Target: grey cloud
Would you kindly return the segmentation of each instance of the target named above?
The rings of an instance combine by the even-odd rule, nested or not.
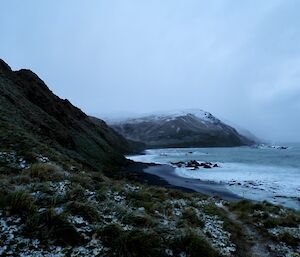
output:
[[[2,13],[0,17],[0,31],[2,36],[0,44],[0,55],[15,69],[26,67],[30,68],[40,75],[55,93],[69,99],[88,113],[103,115],[110,113],[142,113],[163,110],[193,108],[199,108],[212,112],[217,116],[223,117],[251,130],[259,136],[276,141],[300,141],[299,101],[300,47],[300,21],[298,13],[300,4],[298,0],[234,1],[200,1],[196,0],[140,1],[80,1],[68,0],[57,3],[49,0],[41,1],[30,0],[26,1],[11,0],[2,5]]]

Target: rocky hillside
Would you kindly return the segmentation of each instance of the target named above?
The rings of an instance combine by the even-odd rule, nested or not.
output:
[[[200,147],[223,146],[233,146],[250,145],[254,143],[252,140],[241,135],[232,127],[224,123],[209,113],[201,110],[190,110],[174,113],[170,113],[155,115],[151,115],[132,119],[128,119],[120,121],[115,121],[110,124],[114,129],[128,139],[143,142],[149,147]]]
[[[0,140],[1,150],[17,150],[21,155],[25,154],[27,159],[34,158],[39,153],[45,153],[55,159],[68,158],[72,159],[93,167],[100,168],[106,165],[111,166],[118,165],[126,160],[121,153],[133,151],[135,146],[131,144],[106,125],[103,121],[89,117],[79,109],[72,105],[68,100],[64,100],[53,94],[41,79],[30,70],[25,70],[13,71],[4,61],[0,60]]]

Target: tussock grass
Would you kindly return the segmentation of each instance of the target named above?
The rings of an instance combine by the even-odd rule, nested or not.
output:
[[[28,175],[32,180],[41,182],[52,181],[60,181],[64,179],[64,175],[62,169],[58,166],[54,164],[46,163],[34,163],[29,169],[24,171],[23,173],[24,175]]]
[[[111,223],[98,230],[97,233],[100,237],[104,244],[111,246],[114,245],[115,241],[123,232],[122,228],[119,224],[113,223]]]
[[[15,176],[11,178],[11,183],[16,184],[21,184],[25,185],[31,183],[31,179],[29,175],[24,173],[21,174],[16,176]]]
[[[99,212],[97,210],[94,206],[87,202],[85,203],[80,202],[76,201],[71,201],[66,204],[66,210],[73,215],[77,215],[81,216],[90,222],[99,222],[100,220]]]
[[[84,201],[85,199],[85,189],[79,184],[77,184],[73,183],[70,188],[67,192],[67,197],[69,200],[76,201],[74,200],[80,201]]]
[[[102,184],[98,187],[97,186],[96,195],[96,199],[101,202],[107,200],[107,194],[109,187],[107,184],[100,183]]]
[[[132,257],[137,256],[154,257],[158,257],[165,256],[162,239],[157,233],[152,230],[148,230],[134,229],[130,231],[124,231],[119,225],[115,224],[111,224],[106,226],[98,232],[103,243],[111,248],[111,254],[115,256]]]
[[[291,227],[297,227],[300,223],[300,216],[299,216],[295,214],[291,213],[281,217],[268,217],[264,219],[262,219],[262,222],[265,228],[273,228],[278,226]]]
[[[186,207],[182,213],[182,217],[181,220],[189,226],[204,227],[204,223],[198,216],[196,210],[192,207],[188,207],[187,209]]]
[[[144,207],[149,213],[154,214],[156,210],[161,211],[167,212],[169,207],[164,203],[167,199],[170,199],[168,195],[168,191],[164,188],[146,187],[147,188],[142,188],[137,192],[130,192],[126,193],[126,198],[133,206],[138,207]],[[168,212],[171,216],[171,211]],[[169,206],[171,209],[172,207],[173,206]]]
[[[124,216],[124,217],[122,221],[126,224],[132,225],[136,227],[146,227],[144,228],[154,227],[156,224],[155,220],[149,215],[135,212],[131,212]]]
[[[280,212],[281,207],[276,205],[271,204],[268,202],[264,201],[260,203],[253,202],[249,200],[243,200],[241,201],[235,202],[230,204],[229,208],[230,210],[242,213],[253,213],[256,211],[260,211],[269,212],[275,214],[279,214]]]
[[[175,256],[179,256],[181,252],[186,252],[187,256],[192,257],[197,257],[201,256],[210,257],[219,257],[219,255],[217,251],[213,249],[211,245],[207,242],[205,238],[197,234],[191,230],[186,230],[180,235],[171,242],[171,247]]]
[[[16,191],[12,193],[11,193],[6,196],[5,203],[6,207],[10,214],[30,215],[36,211],[36,207],[34,199],[30,196],[28,192],[24,191]]]
[[[83,243],[83,239],[81,235],[77,232],[75,228],[71,223],[67,221],[65,214],[56,214],[54,210],[51,208],[41,213],[36,213],[28,218],[25,225],[25,236],[26,234],[30,237],[34,236],[35,237],[46,243],[50,240],[60,245],[77,245]]]
[[[70,178],[70,180],[72,183],[81,185],[83,188],[88,189],[94,191],[96,188],[97,181],[96,180],[94,181],[90,175],[89,174],[89,173],[84,172],[80,172],[78,173],[74,173]]]
[[[276,239],[276,240],[280,242],[282,241],[283,242],[290,246],[294,247],[295,248],[300,244],[299,239],[290,234],[286,232],[282,234]]]

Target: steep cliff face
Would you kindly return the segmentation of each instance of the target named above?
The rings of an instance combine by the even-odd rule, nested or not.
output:
[[[129,119],[111,123],[111,126],[118,132],[128,139],[139,141],[144,143],[149,147],[200,147],[223,146],[234,146],[249,145],[254,143],[253,141],[241,135],[232,127],[224,123],[209,113],[201,110],[187,110],[189,111],[184,111],[145,116],[133,119]]]
[[[106,165],[120,165],[126,160],[121,153],[128,151],[131,146],[128,142],[109,127],[103,121],[99,120],[96,122],[79,109],[71,104],[68,100],[64,100],[53,94],[42,80],[30,70],[13,71],[4,61],[0,60],[0,144],[2,149],[8,149],[16,151],[30,152],[34,154],[46,152],[59,156],[67,156],[72,159],[100,169]]]

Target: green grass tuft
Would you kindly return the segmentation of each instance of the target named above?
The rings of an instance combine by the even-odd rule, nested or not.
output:
[[[65,246],[66,245],[71,245],[73,246],[82,244],[84,240],[81,235],[77,232],[75,228],[66,218],[63,214],[56,214],[54,210],[51,208],[41,213],[36,213],[28,218],[25,225],[25,235],[27,234],[28,237],[35,237],[37,238],[46,244],[50,241],[54,242],[57,244]]]
[[[6,207],[8,210],[10,214],[30,215],[36,211],[36,207],[34,199],[30,196],[28,192],[24,191],[17,191],[7,195],[6,200]]]
[[[192,207],[188,207],[187,209],[186,207],[182,213],[182,220],[186,222],[188,226],[203,227],[204,227],[204,223],[198,216],[196,210]]]
[[[85,203],[74,201],[70,201],[72,202],[67,203],[66,207],[66,211],[72,214],[73,215],[78,215],[86,219],[87,221],[92,222],[98,222],[100,221],[100,217],[98,212],[96,208],[92,205],[87,202]]]
[[[186,230],[183,234],[176,238],[171,242],[171,247],[175,256],[179,256],[181,252],[185,252],[187,256],[192,257],[198,257],[202,256],[209,257],[218,257],[220,256],[218,252],[212,248],[212,246],[201,236],[190,230]]]
[[[54,164],[46,163],[37,163],[32,165],[29,169],[24,171],[23,174],[28,176],[32,179],[39,182],[52,181],[61,181],[64,177],[63,172],[60,167]]]
[[[137,257],[141,256],[148,257],[159,257],[166,256],[162,244],[162,240],[160,236],[155,232],[151,230],[147,230],[147,231],[139,229],[134,229],[130,231],[124,231],[119,225],[115,224],[110,224],[103,228],[100,232],[100,237],[104,244],[111,248],[111,254],[115,256],[132,257]]]

